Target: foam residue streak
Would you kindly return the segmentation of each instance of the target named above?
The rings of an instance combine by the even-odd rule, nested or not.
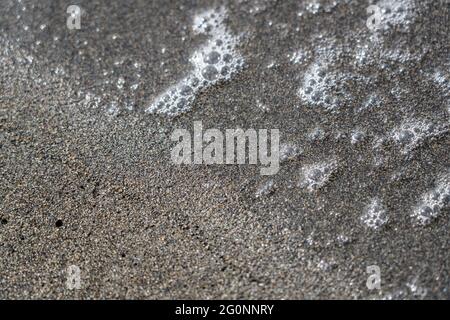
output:
[[[444,133],[448,132],[449,128],[447,124],[439,124],[432,122],[428,120],[417,119],[413,119],[404,122],[398,127],[393,130],[392,135],[394,141],[402,147],[402,153],[407,154],[422,144],[425,140],[433,138],[439,136]]]
[[[206,34],[209,38],[206,44],[202,46],[194,52],[190,59],[193,69],[188,75],[177,83],[166,90],[153,101],[146,111],[152,113],[158,113],[173,116],[189,111],[197,94],[201,91],[221,81],[229,80],[233,74],[237,72],[243,65],[244,61],[241,55],[237,52],[236,48],[239,42],[239,37],[231,33],[225,24],[226,12],[224,8],[207,10],[195,16],[193,22],[193,32],[200,34]]]
[[[434,188],[423,194],[419,203],[413,210],[411,216],[418,224],[422,225],[426,225],[430,223],[433,219],[437,218],[444,208],[450,206],[450,173],[440,178]]]

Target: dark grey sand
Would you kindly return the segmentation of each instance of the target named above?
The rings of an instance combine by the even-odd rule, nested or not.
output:
[[[301,299],[305,298],[386,299],[450,299],[449,217],[450,7],[449,1],[378,1],[380,7],[392,6],[380,30],[372,32],[366,25],[368,1],[229,1],[59,1],[1,0],[0,13],[0,298],[138,298],[161,299],[196,298]],[[204,128],[279,128],[282,144],[297,149],[274,176],[261,176],[258,165],[175,166],[170,159],[172,130],[180,127],[192,130],[193,120],[202,120]],[[175,117],[144,112],[161,93],[191,72],[190,56],[209,40],[207,35],[193,33],[192,26],[196,13],[224,6],[227,29],[239,39],[236,50],[245,63],[227,80],[200,89],[189,108]],[[80,30],[68,30],[66,7],[77,3],[83,10]],[[305,177],[322,164],[332,164],[332,174],[312,187]],[[381,272],[381,290],[368,290],[366,267],[378,264]],[[81,271],[81,289],[69,290],[66,285],[67,267],[75,264]],[[309,83],[314,67],[324,65],[328,85]],[[382,212],[377,225],[367,217]],[[300,93],[312,90],[314,94],[302,97]]]

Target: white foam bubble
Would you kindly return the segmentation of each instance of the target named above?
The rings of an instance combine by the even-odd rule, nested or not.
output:
[[[122,90],[124,86],[125,81],[123,77],[119,77],[117,81],[116,87],[120,90]]]
[[[300,49],[290,55],[289,57],[292,64],[303,64],[309,60],[310,59],[310,55],[309,51],[305,51],[305,50]]]
[[[307,136],[309,140],[314,142],[316,141],[320,141],[324,139],[326,135],[325,131],[321,128],[320,127],[316,127],[316,128],[309,132]]]
[[[450,174],[446,174],[437,181],[436,187],[430,190],[421,196],[420,202],[413,210],[411,216],[418,224],[422,225],[426,225],[439,216],[443,209],[450,206]]]
[[[401,146],[403,154],[407,154],[418,147],[425,141],[438,136],[449,131],[449,126],[445,124],[440,124],[424,119],[411,119],[404,122],[393,130],[391,136],[395,142]]]
[[[305,188],[311,192],[315,191],[321,188],[327,184],[331,177],[337,169],[337,160],[332,160],[330,161],[326,161],[315,163],[305,166],[301,170],[300,187]]]
[[[343,91],[343,84],[352,76],[342,73],[338,73],[332,69],[330,60],[334,57],[327,57],[328,51],[322,52],[319,51],[319,58],[309,65],[303,78],[303,82],[297,93],[301,100],[309,105],[320,107],[330,111],[335,111],[347,101],[351,98],[348,92]]]
[[[257,198],[265,196],[272,194],[275,190],[275,185],[273,180],[271,179],[264,183],[258,188],[256,192],[256,196]]]
[[[321,3],[317,0],[313,0],[315,1],[308,2],[306,5],[306,10],[311,13],[314,14],[315,14],[319,13],[321,8]]]
[[[375,230],[386,224],[389,220],[386,209],[382,202],[379,198],[373,198],[369,204],[365,208],[362,216],[361,217],[361,221],[368,227]]]
[[[326,65],[322,65],[319,63],[313,63],[308,69],[304,77],[303,84],[298,93],[301,99],[310,104],[317,105],[324,105],[325,108],[330,109],[335,109],[337,104],[337,99],[330,92],[334,86],[335,82],[333,75],[328,72]]]
[[[406,285],[409,289],[411,293],[415,298],[419,298],[423,299],[426,297],[428,290],[424,287],[423,287],[419,284],[419,280],[418,276],[417,276],[413,278],[413,279],[406,283]]]
[[[280,162],[283,162],[295,159],[296,158],[301,155],[302,151],[300,148],[293,144],[289,143],[285,144],[280,145]]]
[[[412,62],[416,62],[420,61],[423,57],[425,52],[421,51],[416,52],[408,48],[401,48],[395,47],[397,48],[391,48],[385,49],[380,52],[380,58],[385,61],[406,64]]]
[[[434,70],[436,71],[429,76],[429,77],[435,84],[438,87],[442,90],[442,94],[447,97],[450,98],[450,75],[449,73],[445,74],[442,70]]]
[[[385,31],[391,29],[396,28],[404,30],[408,30],[417,17],[417,13],[416,6],[414,0],[381,0],[375,4],[380,7],[382,15],[381,20],[380,29]]]
[[[113,116],[117,116],[119,114],[120,110],[119,105],[118,107],[117,103],[113,102],[107,107],[107,111],[108,115]]]
[[[348,0],[334,1],[336,0],[309,0],[302,2],[302,7],[300,11],[296,14],[300,17],[301,17],[306,13],[313,15],[315,15],[323,13],[330,13],[337,7],[339,3],[348,2]]]
[[[345,245],[349,244],[351,242],[351,238],[345,235],[346,234],[341,234],[336,237],[336,239],[337,243],[342,246]]]
[[[374,93],[370,93],[365,100],[362,105],[358,110],[358,112],[362,112],[368,110],[374,110],[380,108],[382,104],[382,99],[378,94]]]
[[[351,144],[356,145],[354,144],[358,144],[362,142],[366,139],[366,134],[364,131],[360,130],[353,130],[351,134]]]
[[[155,99],[146,111],[152,113],[158,113],[168,115],[176,115],[190,110],[193,102],[197,94],[201,91],[221,81],[229,80],[236,72],[242,68],[244,61],[243,57],[238,53],[237,48],[239,41],[239,37],[233,34],[225,24],[226,12],[224,8],[205,10],[193,18],[193,32],[205,34],[209,36],[208,42],[196,50],[191,57],[190,61],[193,67],[192,71],[184,78],[166,90]]]

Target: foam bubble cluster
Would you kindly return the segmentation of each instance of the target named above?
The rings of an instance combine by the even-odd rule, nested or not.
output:
[[[333,93],[333,90],[336,86],[336,76],[329,71],[326,65],[319,62],[310,65],[303,79],[303,84],[298,93],[299,97],[304,101],[309,104],[321,106],[327,109],[332,110],[336,109],[339,105],[339,101]]]
[[[420,285],[419,286],[419,281],[418,276],[416,276],[410,281],[406,283],[406,285],[409,289],[412,294],[415,298],[419,298],[424,299],[427,295],[428,290]]]
[[[422,144],[425,140],[433,138],[441,135],[449,130],[448,125],[435,123],[428,120],[413,119],[405,122],[398,127],[393,130],[392,135],[393,140],[398,144],[402,146],[402,153],[407,154]]]
[[[236,50],[239,41],[239,37],[231,33],[225,24],[226,12],[224,8],[205,11],[195,16],[192,28],[195,33],[205,34],[209,36],[208,42],[193,53],[190,59],[193,69],[187,76],[174,85],[170,87],[163,93],[148,107],[146,111],[152,113],[159,113],[173,116],[190,110],[192,104],[197,94],[204,89],[213,85],[220,81],[229,80],[233,74],[240,70],[243,65],[244,61],[242,57]]]
[[[267,181],[259,187],[255,194],[257,198],[265,196],[272,194],[275,190],[274,180],[269,180]]]
[[[315,44],[313,53],[299,51],[291,56],[290,61],[295,64],[304,64],[310,60],[310,56],[313,57],[312,62],[308,64],[304,73],[300,88],[298,89],[297,94],[301,101],[308,105],[320,107],[330,111],[335,111],[349,101],[353,101],[353,97],[347,88],[351,81],[355,79],[356,75],[351,72],[341,72],[339,63],[345,56],[346,48],[335,37],[331,37],[321,33],[314,37]]]
[[[318,127],[317,127],[308,133],[308,139],[311,141],[320,141],[324,139],[326,135],[326,133],[322,128]]]
[[[321,3],[316,0],[315,1],[307,3],[306,6],[306,10],[311,13],[314,14],[316,14],[320,12],[321,7]]]
[[[309,60],[310,58],[310,52],[308,51],[302,50],[300,49],[290,55],[290,62],[295,65],[298,64],[302,64]]]
[[[304,167],[301,170],[301,174],[300,187],[305,188],[311,192],[315,191],[321,188],[326,185],[337,168],[337,163],[334,159],[333,161],[315,163]]]
[[[366,139],[366,135],[364,131],[358,130],[354,130],[351,134],[351,144],[356,145],[354,144],[358,144],[362,142]]]
[[[302,2],[302,6],[301,11],[298,12],[298,16],[300,17],[304,15],[306,13],[310,14],[315,15],[322,13],[330,13],[336,8],[339,3],[338,1],[332,0],[307,0],[309,1]],[[348,2],[348,0],[341,0],[341,2]]]
[[[441,213],[443,209],[450,206],[450,174],[447,174],[439,180],[435,188],[422,195],[421,199],[419,204],[415,207],[411,216],[415,221],[422,225],[427,225]]]
[[[381,22],[380,26],[382,30],[388,30],[392,28],[398,28],[408,30],[414,21],[416,17],[416,13],[415,12],[416,6],[413,0],[380,0],[377,4],[382,10]]]
[[[436,70],[430,77],[433,82],[441,89],[444,96],[446,96],[450,97],[450,76],[442,71],[440,70]]]
[[[377,109],[381,107],[382,103],[381,102],[382,98],[379,95],[375,93],[372,93],[367,96],[367,97],[360,108],[359,107],[358,112],[369,111],[369,110],[372,111]]]
[[[280,161],[283,162],[295,159],[296,158],[302,153],[302,150],[298,147],[292,144],[282,144],[280,147]]]
[[[387,214],[387,210],[379,198],[373,198],[370,203],[366,207],[362,216],[361,217],[361,221],[368,227],[372,229],[377,229],[387,223],[389,219]]]

